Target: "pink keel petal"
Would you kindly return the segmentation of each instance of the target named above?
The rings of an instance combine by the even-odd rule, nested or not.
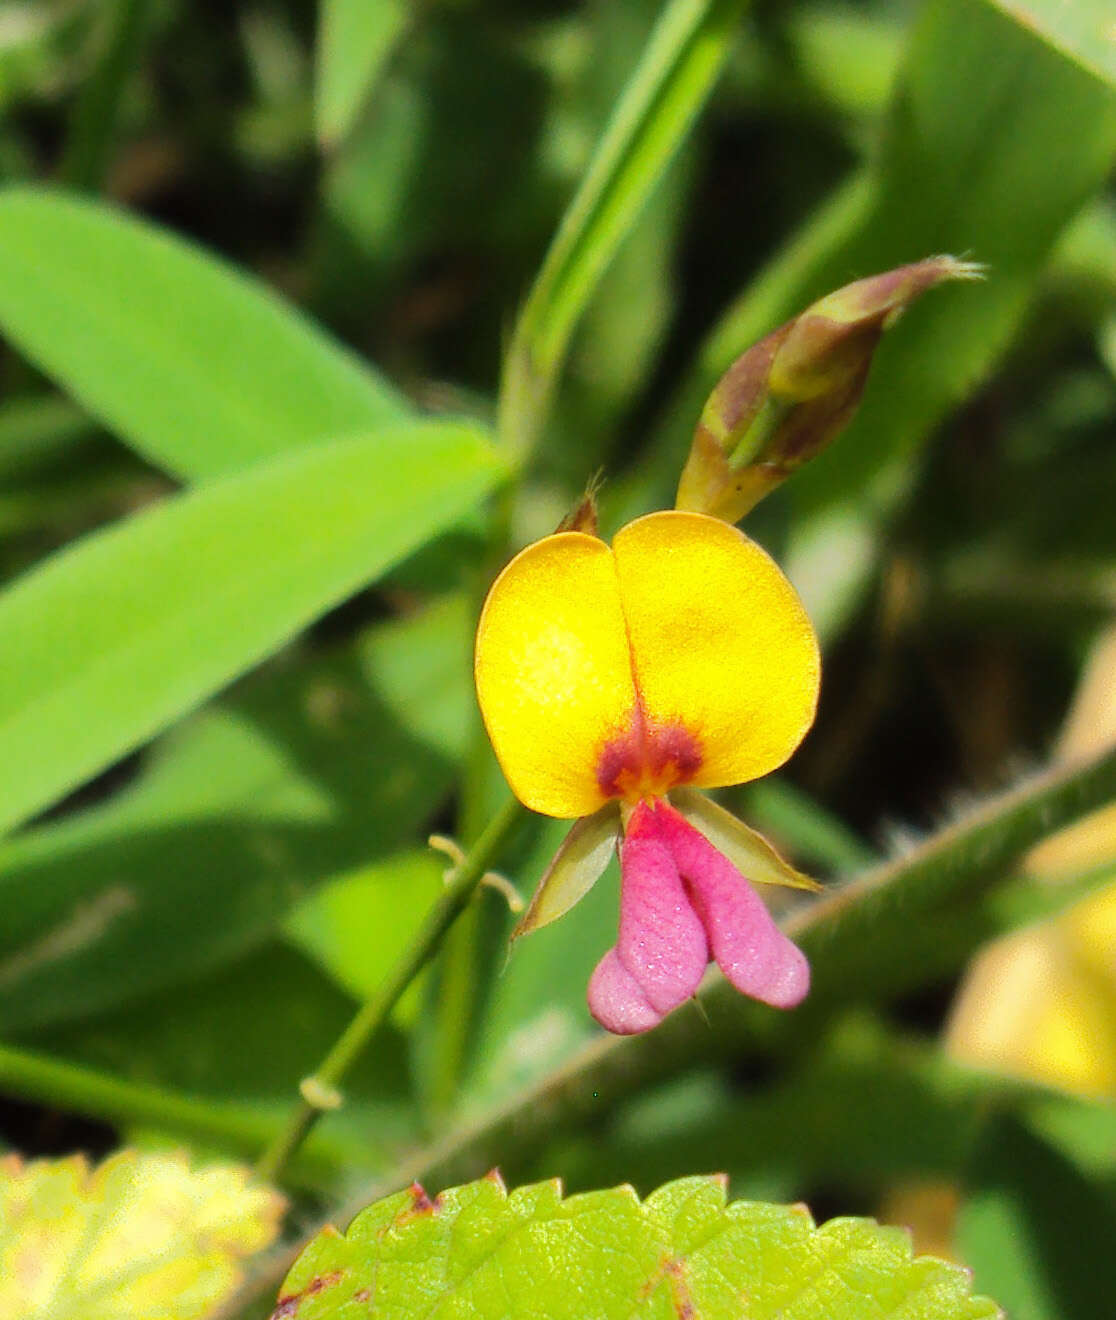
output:
[[[611,1033],[622,1035],[637,1034],[658,1025],[664,1015],[656,1011],[647,1000],[638,984],[624,967],[615,948],[608,951],[598,964],[590,980],[587,997],[590,1010],[594,1018]]]
[[[631,815],[621,849],[621,902],[619,938],[615,949],[620,962],[638,986],[649,1005],[663,1016],[695,993],[709,959],[709,947],[704,926],[682,884],[677,864],[663,837],[658,814],[645,803],[639,803]]]
[[[673,808],[660,802],[656,812],[660,835],[668,844],[681,875],[687,881],[706,930],[712,954],[728,980],[744,994],[780,1008],[794,1007],[807,995],[811,973],[805,956],[778,928],[763,903],[738,870]]]

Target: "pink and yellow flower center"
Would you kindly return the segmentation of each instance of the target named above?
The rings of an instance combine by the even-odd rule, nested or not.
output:
[[[630,714],[628,727],[622,732],[606,740],[597,761],[596,778],[602,794],[607,798],[618,797],[630,804],[665,796],[673,788],[691,782],[702,766],[700,740],[679,722],[662,723],[649,720],[637,703]]]

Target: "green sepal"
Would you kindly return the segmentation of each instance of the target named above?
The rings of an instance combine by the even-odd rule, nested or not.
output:
[[[748,881],[794,888],[817,892],[823,888],[819,883],[789,865],[763,835],[741,822],[732,814],[695,789],[682,787],[671,791],[670,800],[680,813],[738,868]]]
[[[543,876],[524,915],[512,932],[513,941],[558,919],[571,909],[596,883],[612,856],[620,828],[620,816],[617,802],[611,801],[596,812],[577,821],[570,830]]]

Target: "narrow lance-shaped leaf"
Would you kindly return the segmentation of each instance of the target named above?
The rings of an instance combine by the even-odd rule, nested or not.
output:
[[[0,845],[0,878],[5,918],[0,927],[0,1037],[101,1012],[215,971],[266,939],[290,904],[325,879],[341,876],[414,840],[448,790],[466,739],[471,698],[466,667],[472,621],[463,599],[455,598],[422,613],[380,624],[352,644],[297,666],[269,666],[158,741],[138,779],[104,802],[22,831]],[[364,975],[378,978],[391,963],[391,933],[430,906],[421,883],[397,892],[392,922],[379,927],[383,956],[364,946]]]
[[[285,1281],[272,1320],[297,1314],[299,1320],[340,1320],[364,1306],[383,1320],[406,1320],[434,1315],[497,1315],[512,1320],[545,1315],[550,1320],[631,1320],[672,1315],[714,1320],[739,1320],[744,1298],[751,1317],[793,1316],[798,1320],[918,1320],[991,1320],[1001,1314],[993,1300],[972,1295],[966,1270],[929,1257],[913,1258],[909,1234],[865,1219],[840,1218],[816,1228],[805,1207],[741,1201],[726,1204],[726,1179],[717,1176],[689,1177],[666,1184],[641,1202],[629,1186],[564,1198],[557,1180],[506,1191],[496,1173],[431,1198],[417,1184],[363,1210],[345,1236],[327,1230],[307,1247]]]
[[[315,125],[319,142],[326,147],[333,147],[349,132],[374,86],[377,78],[409,20],[413,7],[404,0],[320,0],[318,41],[316,56]]]
[[[1113,16],[1110,0],[1078,0],[1074,3],[1066,3],[1062,0],[991,0],[1002,10],[1111,85],[1116,87],[1116,37],[1113,32]]]
[[[73,545],[24,577],[0,596],[0,828],[17,824],[151,736],[289,639],[296,631],[458,518],[495,483],[501,471],[482,433],[464,426],[432,423],[400,426],[370,437],[311,447],[173,499]]]
[[[526,448],[535,437],[575,324],[625,235],[709,92],[721,68],[746,0],[673,0],[664,9],[641,60],[617,105],[583,181],[565,214],[520,315],[506,359],[500,399],[500,433],[516,447]]]
[[[60,193],[15,186],[0,193],[0,332],[141,456],[179,477],[195,481],[231,472],[289,449],[357,434],[406,418],[408,404],[370,369],[272,291],[187,242],[118,210]]]

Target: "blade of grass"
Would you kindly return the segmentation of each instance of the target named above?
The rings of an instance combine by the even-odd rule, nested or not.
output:
[[[747,0],[672,0],[665,9],[607,127],[588,170],[566,212],[516,324],[505,362],[500,398],[500,432],[506,446],[520,453],[529,449],[543,423],[549,396],[560,371],[573,328],[616,250],[709,93],[728,53],[735,26]]]
[[[335,148],[352,128],[375,85],[380,74],[414,15],[414,7],[399,0],[321,0],[319,7],[319,25],[316,56],[315,127],[319,143],[325,149]]]
[[[1116,34],[1113,27],[1113,14],[1110,0],[1079,0],[1069,5],[1063,0],[992,0],[1000,9],[1040,35],[1053,46],[1116,87]]]

